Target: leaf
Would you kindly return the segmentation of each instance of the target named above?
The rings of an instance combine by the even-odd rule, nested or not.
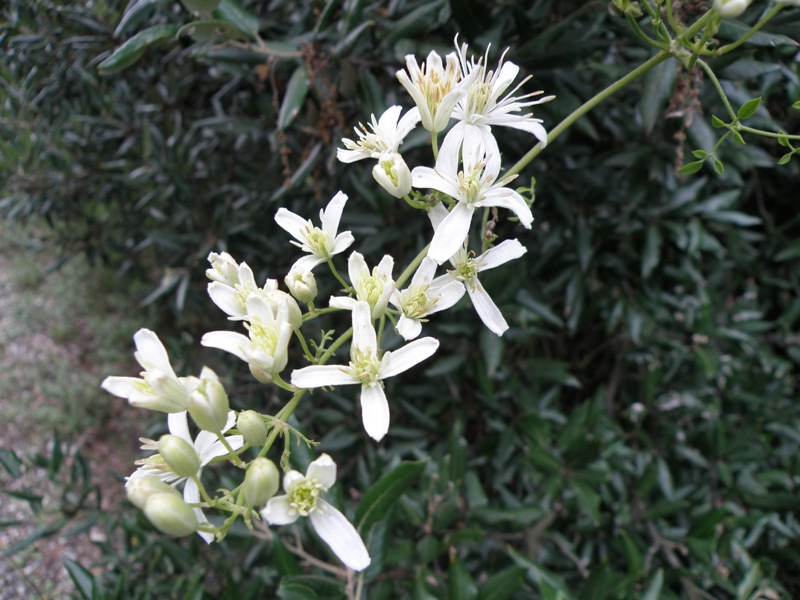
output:
[[[342,589],[342,585],[336,580],[320,576],[301,575],[283,578],[277,591],[277,597],[283,600],[333,600],[345,597]]]
[[[286,129],[297,116],[307,96],[309,87],[309,78],[308,73],[304,66],[299,66],[294,71],[287,85],[285,95],[279,111],[277,124],[278,130],[282,131]]]
[[[693,174],[697,172],[703,167],[704,161],[699,161],[688,163],[679,169],[679,173],[684,174]]]
[[[800,99],[792,104],[792,108],[796,109],[800,109]]]
[[[123,16],[114,32],[114,37],[117,38],[122,36],[127,33],[129,29],[135,29],[137,25],[146,20],[149,16],[150,12],[148,9],[157,4],[162,4],[165,0],[136,0],[128,4]]]
[[[749,100],[741,106],[737,113],[737,117],[741,120],[745,119],[751,116],[755,113],[759,106],[761,102],[761,97]]]
[[[419,478],[425,468],[425,461],[402,463],[383,476],[366,491],[356,512],[355,518],[356,528],[360,531],[365,532],[375,523],[382,519],[410,485]]]
[[[224,41],[238,38],[242,38],[242,32],[233,24],[227,21],[219,20],[197,20],[189,23],[180,28],[177,33],[177,37],[181,37],[187,35],[196,41]]]
[[[722,128],[726,126],[726,123],[720,119],[720,118],[715,115],[712,115],[711,119],[712,125],[715,128]]]
[[[780,165],[784,165],[788,164],[791,160],[794,154],[794,152],[793,151],[785,154],[779,159],[778,164]]]
[[[714,157],[713,161],[713,165],[714,169],[719,175],[723,175],[724,173],[724,166],[722,162],[716,157]]]
[[[520,290],[515,299],[519,303],[530,310],[545,321],[557,327],[563,327],[564,323],[548,306],[535,299],[530,295],[529,291],[524,288]]]
[[[12,449],[0,448],[0,463],[3,467],[12,477],[17,478],[21,477],[23,463]]]
[[[646,589],[641,597],[641,600],[659,600],[661,597],[661,592],[663,585],[664,578],[663,573],[663,569],[659,569],[651,578]]]
[[[51,479],[57,474],[60,469],[63,459],[63,455],[60,438],[58,430],[55,430],[53,437],[53,445],[52,454],[48,466],[48,474]]]
[[[212,14],[214,18],[230,22],[249,37],[254,38],[260,29],[261,24],[259,18],[252,13],[244,9],[234,0],[222,0]]]
[[[152,27],[138,33],[116,49],[112,54],[98,65],[98,72],[102,75],[109,75],[123,70],[137,62],[148,46],[166,39],[173,38],[178,30],[178,26],[165,24]]]
[[[478,597],[478,589],[469,573],[457,556],[453,552],[450,559],[450,565],[448,577],[449,600],[476,600]]]
[[[79,563],[64,556],[63,563],[70,577],[81,596],[85,600],[96,600],[100,597],[100,583],[97,577]]]
[[[273,542],[272,548],[273,554],[273,561],[278,572],[282,577],[297,575],[301,574],[301,570],[298,563],[293,554],[288,551],[282,542],[279,537],[275,536]]]
[[[4,558],[13,555],[39,540],[54,534],[60,530],[68,521],[68,517],[62,516],[49,523],[45,524],[38,528],[29,535],[13,544],[0,550],[0,558]]]
[[[487,375],[490,377],[494,376],[503,358],[504,343],[501,337],[494,334],[486,328],[482,328],[479,341],[482,355],[483,357]]]
[[[672,61],[664,61],[649,71],[643,79],[643,89],[639,105],[639,109],[642,116],[642,123],[645,133],[649,135],[652,131],[656,121],[672,92],[677,72],[676,64]]]
[[[209,14],[220,4],[220,0],[180,0],[186,10],[193,14],[193,15],[198,14],[205,16]]]
[[[647,279],[658,265],[660,261],[660,251],[662,243],[662,237],[659,228],[655,225],[649,225],[646,234],[644,251],[642,255],[641,268],[641,275],[643,279]]]
[[[479,592],[479,600],[509,600],[519,590],[522,584],[522,579],[525,569],[518,566],[512,566],[496,573],[489,577],[481,586]]]

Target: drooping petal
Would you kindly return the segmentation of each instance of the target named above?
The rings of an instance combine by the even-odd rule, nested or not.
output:
[[[358,301],[356,299],[349,297],[331,297],[329,300],[329,307],[338,309],[343,310],[348,310],[352,311],[355,307]]]
[[[408,318],[403,314],[401,314],[396,327],[398,333],[407,341],[412,340],[419,336],[422,330],[422,325],[420,321]]]
[[[360,401],[362,410],[362,418],[365,430],[369,436],[378,441],[384,437],[388,430],[390,419],[389,407],[382,384],[378,382],[376,383],[363,385],[360,397]]]
[[[460,201],[453,208],[436,230],[432,239],[428,253],[429,257],[441,264],[453,256],[463,245],[468,235],[474,208]]]
[[[459,190],[454,177],[447,177],[435,170],[428,167],[418,166],[413,169],[411,173],[412,186],[415,188],[432,189],[442,192],[454,198],[458,198]]]
[[[469,294],[476,311],[484,324],[488,329],[500,337],[509,327],[501,312],[476,277],[467,288]]]
[[[199,489],[194,480],[188,479],[185,484],[183,492],[183,499],[188,504],[195,504],[200,502],[200,496]],[[199,524],[208,523],[208,521],[203,511],[198,507],[194,507],[193,510]],[[197,531],[198,535],[208,544],[213,543],[215,536],[209,532]]]
[[[308,389],[322,387],[362,383],[354,377],[349,367],[334,365],[313,365],[292,371],[291,378],[291,384],[299,388]]]
[[[250,339],[243,335],[235,332],[223,331],[217,331],[205,333],[201,339],[201,345],[223,350],[233,354],[247,363],[248,359],[245,349],[251,345]]]
[[[306,479],[315,479],[325,492],[334,485],[336,480],[337,466],[328,454],[322,454],[320,457],[309,464],[306,475]]]
[[[292,265],[291,269],[303,272],[308,271],[312,271],[316,266],[325,262],[325,259],[312,254],[308,254],[301,257]]]
[[[377,351],[377,336],[372,321],[370,305],[366,302],[358,302],[354,308],[352,313],[353,331],[353,347],[363,352],[368,352],[374,355]]]
[[[167,418],[168,427],[170,434],[178,436],[191,445],[193,445],[193,441],[188,428],[187,411],[169,414]]]
[[[310,513],[309,517],[312,525],[319,536],[331,549],[334,553],[345,565],[354,570],[359,571],[364,570],[371,562],[368,552],[358,532],[340,511],[324,500],[319,499],[315,510]]]
[[[505,240],[498,245],[488,250],[475,260],[475,266],[479,272],[491,269],[510,261],[519,258],[525,254],[528,250],[516,239]]]
[[[294,213],[282,207],[277,212],[275,216],[276,223],[293,237],[302,243],[306,243],[305,231],[310,225],[309,221]]]
[[[530,118],[531,119],[518,120],[520,119],[511,120],[503,125],[532,133],[540,142],[543,148],[547,143],[547,132],[543,125],[541,120]]]
[[[407,370],[426,359],[435,353],[439,346],[439,341],[431,337],[426,337],[421,339],[413,341],[398,349],[384,354],[381,364],[380,373],[380,378],[383,379],[394,376]]]
[[[149,387],[143,380],[139,378],[115,376],[109,376],[102,382],[101,387],[111,394],[121,398],[129,399],[133,395],[141,393],[143,386]]]
[[[207,287],[208,294],[211,299],[223,312],[232,317],[241,317],[245,315],[245,310],[239,294],[233,287],[216,282],[210,282]]]
[[[519,219],[521,224],[527,229],[530,229],[533,221],[533,216],[531,211],[527,204],[520,194],[508,188],[498,188],[487,191],[485,198],[475,204],[480,207],[493,206],[505,208],[513,211]]]
[[[297,520],[298,514],[296,510],[291,507],[289,495],[281,495],[272,497],[260,514],[269,525],[285,525],[293,523]]]

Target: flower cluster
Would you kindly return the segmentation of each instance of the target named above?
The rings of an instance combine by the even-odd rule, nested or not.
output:
[[[492,245],[496,236],[481,235],[484,242],[480,255],[469,249],[474,211],[507,208],[526,229],[534,219],[525,197],[508,186],[514,177],[504,176],[493,127],[509,127],[529,132],[544,145],[547,136],[540,120],[522,110],[551,98],[534,94],[515,95],[527,78],[508,91],[520,70],[503,56],[494,71],[487,66],[487,57],[467,59],[468,46],[461,44],[443,60],[433,51],[421,66],[411,55],[397,77],[416,105],[406,112],[398,105],[356,130],[357,140],[345,139],[336,156],[344,163],[373,159],[373,178],[392,195],[425,212],[432,225],[430,243],[395,280],[395,257],[386,255],[373,267],[359,251],[349,252],[346,279],[339,274],[333,261],[356,241],[351,231],[339,231],[348,196],[339,190],[319,214],[319,224],[281,207],[275,215],[276,224],[288,233],[299,254],[283,280],[268,279],[260,286],[250,266],[225,252],[209,254],[207,293],[236,329],[205,332],[200,344],[232,354],[246,363],[254,379],[292,397],[275,415],[232,410],[221,378],[206,366],[198,376],[177,376],[165,348],[153,331],[141,330],[134,337],[141,377],[109,377],[101,384],[110,393],[128,399],[131,405],[168,413],[165,434],[156,440],[142,438],[142,449],[150,452],[126,481],[127,495],[163,533],[179,536],[196,532],[207,542],[222,538],[239,517],[250,527],[290,524],[306,516],[316,533],[348,568],[359,571],[370,565],[370,555],[356,527],[324,495],[335,483],[337,466],[326,453],[309,464],[304,474],[291,467],[290,441],[313,444],[287,422],[303,397],[314,392],[323,405],[325,390],[341,386],[360,386],[358,401],[365,434],[379,442],[390,430],[390,405],[384,382],[430,358],[440,348],[437,338],[421,335],[430,316],[454,306],[467,294],[484,325],[501,336],[509,326],[479,280],[479,273],[520,257],[526,250],[515,238]],[[431,134],[434,165],[409,167],[399,150],[405,138],[419,124]],[[204,468],[227,460],[245,473],[237,489],[209,491],[203,483]],[[333,332],[321,332],[319,340],[306,340],[305,324],[333,311],[345,311],[350,328],[332,341]],[[314,271],[326,264],[340,291],[317,307],[319,289]],[[281,436],[285,441],[279,469],[267,456]],[[214,522],[205,515],[210,510],[230,513],[223,523]],[[405,343],[383,336],[388,320]],[[305,362],[283,377],[292,358],[302,355]],[[349,339],[349,356],[336,352]],[[438,134],[447,131],[439,149]],[[452,268],[436,273],[447,262]],[[281,478],[284,494],[277,495]]]

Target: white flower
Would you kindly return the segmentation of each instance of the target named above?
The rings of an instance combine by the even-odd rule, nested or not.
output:
[[[381,440],[388,430],[390,417],[388,404],[383,388],[383,380],[403,372],[429,357],[435,352],[439,344],[438,340],[428,337],[416,340],[392,352],[385,352],[381,358],[378,353],[377,338],[370,314],[370,306],[365,302],[358,302],[353,310],[353,339],[351,347],[351,357],[349,365],[315,365],[292,371],[291,383],[300,388],[314,388],[340,385],[361,384],[360,399],[364,426],[367,433],[376,440]]]
[[[359,301],[365,302],[370,306],[372,319],[377,319],[384,314],[390,298],[395,289],[395,284],[392,278],[393,258],[386,254],[371,273],[362,255],[355,250],[348,259],[348,274],[352,285],[356,292],[356,299],[345,297],[330,297],[329,306],[340,309],[353,310]]]
[[[315,277],[312,271],[293,269],[292,268],[284,280],[292,295],[297,299],[306,303],[313,302],[317,295],[318,291]]]
[[[316,266],[328,260],[334,255],[346,250],[354,241],[352,233],[347,231],[337,235],[340,220],[344,206],[348,198],[341,190],[331,200],[326,208],[320,211],[320,219],[322,228],[315,227],[312,222],[284,208],[280,208],[275,217],[277,224],[285,230],[297,240],[292,242],[310,255],[297,260],[291,268],[303,271],[310,271]]]
[[[457,281],[463,282],[477,313],[488,329],[500,336],[508,329],[508,325],[499,309],[495,304],[478,279],[477,273],[494,268],[509,261],[520,257],[526,253],[526,248],[515,239],[504,241],[476,258],[463,247],[449,260],[455,269],[437,278],[431,284],[435,286],[442,286],[450,282]]]
[[[521,195],[505,186],[517,176],[512,176],[497,180],[500,170],[500,153],[489,152],[480,144],[470,147],[463,145],[463,171],[458,169],[461,144],[459,140],[448,135],[443,143],[438,156],[435,169],[427,167],[416,167],[412,172],[413,186],[419,188],[433,188],[450,196],[458,202],[436,230],[430,245],[428,255],[440,264],[450,258],[462,245],[468,235],[473,214],[476,208],[494,206],[508,208],[515,213],[524,227],[530,229],[533,217],[529,207]]]
[[[378,162],[373,168],[372,174],[375,180],[388,192],[393,196],[397,198],[402,198],[411,191],[412,186],[410,170],[401,155],[396,152],[387,152],[380,156]]]
[[[227,455],[229,452],[215,434],[207,431],[200,431],[196,439],[192,439],[188,426],[187,411],[168,414],[168,427],[170,434],[181,438],[193,447],[198,456],[200,467],[195,477],[199,478],[204,467],[215,458]],[[187,504],[196,504],[200,502],[200,493],[196,482],[191,478],[180,477],[169,470],[162,457],[157,453],[149,457],[135,461],[141,466],[127,479],[126,487],[133,481],[142,477],[153,476],[166,483],[176,486],[185,480],[182,497]],[[245,444],[242,435],[232,435],[225,438],[234,451],[239,449]],[[158,451],[160,442],[143,438],[141,449]],[[222,433],[228,431],[236,421],[235,413],[230,411],[225,425],[222,429]],[[208,523],[200,508],[193,509],[199,523]],[[209,544],[214,538],[212,533],[198,531],[199,535]]]
[[[387,109],[377,122],[375,116],[371,114],[370,133],[362,123],[354,130],[359,138],[357,142],[347,138],[342,140],[346,148],[337,150],[337,158],[344,163],[350,163],[367,158],[379,159],[383,154],[397,152],[399,147],[406,136],[416,125],[420,119],[420,113],[418,109],[414,108],[410,110],[401,118],[402,106],[396,105]]]
[[[734,18],[740,16],[747,8],[751,4],[752,0],[714,0],[713,7],[719,14],[722,18]]]
[[[446,55],[446,67],[443,66],[441,58],[435,51],[431,51],[425,62],[420,66],[413,55],[405,56],[407,72],[403,70],[397,71],[397,78],[413,99],[418,109],[423,127],[427,130],[436,133],[445,129],[450,119],[455,105],[466,89],[478,75],[477,71],[463,79],[457,56],[454,52]]]
[[[261,512],[262,517],[271,525],[284,525],[293,523],[301,516],[307,516],[316,532],[346,566],[360,572],[369,566],[371,560],[367,550],[358,532],[341,512],[320,496],[334,485],[336,478],[336,465],[328,454],[323,454],[309,465],[305,476],[293,469],[284,475],[283,486],[286,494],[271,498]]]
[[[276,313],[264,298],[259,295],[252,295],[247,298],[246,305],[249,322],[244,323],[250,337],[232,331],[218,331],[206,333],[201,340],[202,345],[230,352],[249,364],[251,372],[255,378],[264,383],[272,382],[272,375],[283,370],[288,362],[288,345],[293,329],[289,319],[287,303],[280,303]]]
[[[132,406],[171,413],[187,410],[188,396],[182,378],[178,378],[171,365],[166,350],[156,334],[148,329],[141,329],[133,336],[137,350],[134,356],[144,370],[141,374],[141,378],[109,376],[102,382],[101,387],[113,395],[127,399]]]
[[[459,121],[448,134],[469,147],[479,142],[492,153],[498,152],[497,143],[491,132],[491,126],[495,125],[523,130],[533,134],[544,146],[547,141],[547,134],[540,119],[535,118],[530,114],[517,114],[525,108],[552,100],[555,96],[549,96],[533,100],[529,99],[544,92],[538,91],[518,96],[513,96],[530,77],[525,78],[504,96],[503,95],[519,74],[519,67],[511,62],[504,62],[505,51],[501,57],[496,70],[487,70],[486,59],[475,62],[473,58],[467,62],[466,55],[468,48],[466,43],[457,48],[462,78],[476,77],[453,109],[453,117]]]
[[[390,302],[401,311],[400,317],[397,324],[397,331],[406,340],[411,340],[420,335],[422,328],[422,323],[428,315],[452,307],[465,294],[465,286],[457,280],[441,281],[442,285],[432,285],[437,263],[429,257],[425,257],[413,277],[408,287],[403,290],[394,290]]]
[[[220,260],[221,256],[211,252],[208,259],[213,268],[206,271],[206,275],[212,280],[207,287],[208,294],[214,303],[233,320],[249,320],[246,304],[247,299],[252,295],[259,295],[269,304],[275,314],[279,310],[279,305],[286,304],[289,314],[289,319],[294,329],[299,328],[302,322],[302,312],[294,299],[288,294],[278,289],[278,282],[274,279],[268,279],[262,287],[258,287],[251,269],[245,262],[238,264],[228,253],[223,253],[224,262]]]

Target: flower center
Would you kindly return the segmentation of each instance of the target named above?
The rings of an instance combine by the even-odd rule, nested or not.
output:
[[[403,313],[407,318],[415,320],[420,320],[427,315],[432,303],[426,292],[430,286],[426,284],[411,287],[401,295],[401,306]]]
[[[272,357],[275,353],[279,339],[279,333],[276,321],[267,325],[258,322],[244,323],[244,325],[249,331],[250,337],[254,345],[268,355]]]
[[[367,385],[374,384],[379,381],[380,369],[381,363],[377,356],[372,353],[353,348],[350,366],[353,372],[353,376],[363,384]]]
[[[456,278],[458,280],[468,285],[473,286],[473,282],[477,276],[478,270],[475,258],[469,257],[462,262],[456,265],[455,270],[451,272]]]
[[[330,257],[330,251],[332,247],[330,236],[319,228],[309,225],[306,226],[304,233],[305,243],[302,247],[303,250],[311,253],[318,257],[326,259]]]
[[[399,176],[397,170],[395,161],[390,158],[380,159],[379,163],[381,168],[389,179],[392,184],[396,187],[399,185]]]
[[[320,489],[315,479],[304,479],[294,484],[288,494],[290,506],[302,516],[307,516],[315,509],[320,492]]]
[[[374,267],[371,275],[366,276],[361,279],[357,287],[357,296],[359,300],[367,302],[373,310],[378,303],[382,298],[385,287],[385,279],[377,273],[377,267]]]
[[[459,172],[458,177],[458,188],[465,202],[469,205],[482,199],[482,193],[484,185],[481,176],[485,165],[482,163],[477,163],[472,171],[466,174],[463,172]]]

